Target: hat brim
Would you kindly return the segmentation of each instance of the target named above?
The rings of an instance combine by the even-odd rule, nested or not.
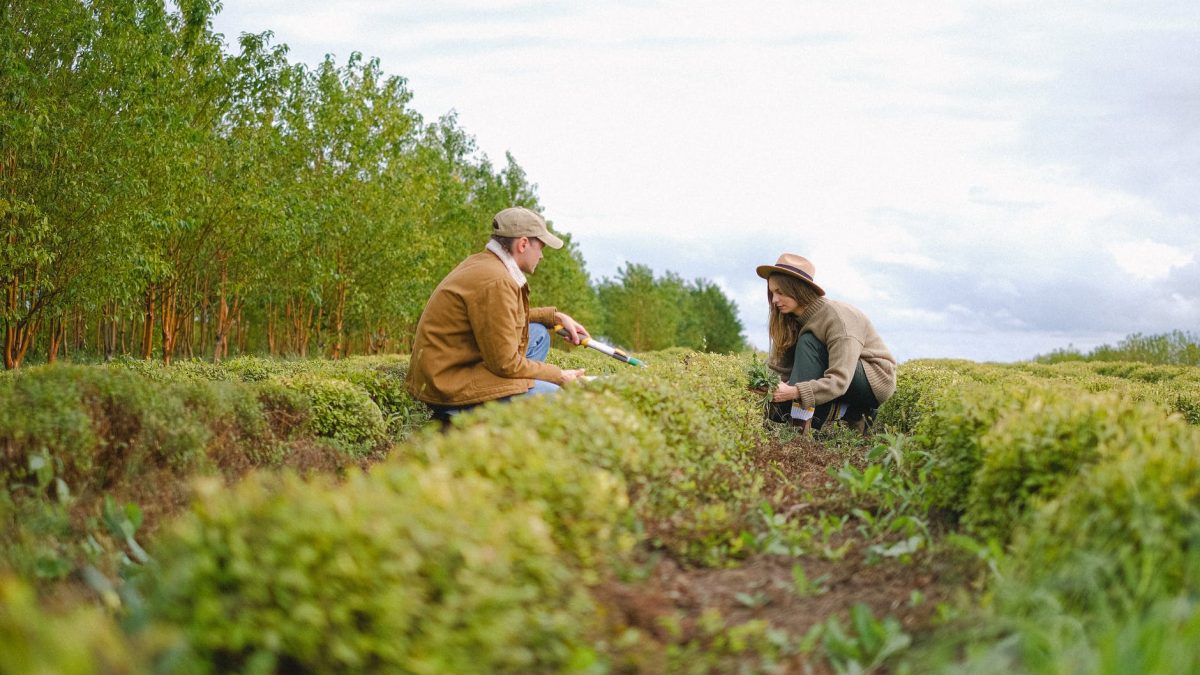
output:
[[[799,280],[809,285],[821,296],[825,296],[825,291],[813,281],[791,270],[773,265],[761,265],[756,268],[756,272],[762,279],[768,279],[771,274],[783,274]]]
[[[553,249],[561,249],[565,243],[562,240],[554,235],[548,232],[542,235],[537,235],[537,238],[542,241],[546,245]]]

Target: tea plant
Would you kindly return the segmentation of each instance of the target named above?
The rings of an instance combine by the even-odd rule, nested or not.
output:
[[[887,660],[896,656],[909,647],[912,642],[911,637],[903,631],[898,621],[892,617],[877,619],[865,604],[857,604],[850,609],[849,625],[845,626],[834,616],[813,628],[819,633],[823,652],[837,673],[872,673],[883,666]]]

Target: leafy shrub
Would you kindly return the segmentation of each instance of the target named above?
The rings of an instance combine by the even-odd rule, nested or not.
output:
[[[311,432],[312,408],[308,397],[301,392],[287,386],[278,380],[269,379],[255,382],[250,387],[257,397],[264,416],[264,422],[270,427],[277,438],[284,439],[294,438]]]
[[[1112,605],[1123,611],[1142,609],[1156,600],[1183,592],[1200,593],[1200,452],[1200,431],[1176,421],[1149,418],[1146,423],[1126,428],[1127,436],[1100,451],[1104,459],[1073,480],[1058,498],[1045,504],[1014,543],[1014,556],[1024,577],[1053,589],[1073,607],[1089,610]]]
[[[370,475],[355,473],[340,485],[323,480],[306,483],[291,475],[248,479],[231,492],[204,484],[193,510],[160,539],[152,552],[161,569],[148,578],[147,596],[152,616],[184,629],[198,670],[253,672],[543,672],[585,666],[593,656],[581,639],[593,610],[568,569],[559,562],[549,529],[534,506],[503,499],[493,482],[471,475],[455,475],[449,466],[378,465]]]
[[[26,479],[31,456],[41,454],[58,469],[58,475],[77,491],[90,488],[104,489],[142,474],[149,467],[167,467],[182,472],[206,466],[205,449],[212,432],[187,404],[188,396],[197,401],[205,397],[206,382],[156,383],[126,369],[63,365],[51,365],[26,369],[0,382],[0,400],[7,409],[21,412],[0,418],[0,440],[6,448],[1,472],[7,482]]]
[[[140,663],[121,635],[114,622],[98,608],[81,608],[60,616],[46,613],[39,605],[30,587],[10,575],[0,572],[0,673],[51,673],[67,675],[138,672],[146,670],[146,664]]]
[[[751,525],[761,501],[761,479],[749,469],[749,452],[763,437],[761,414],[753,396],[744,389],[744,362],[736,357],[694,353],[686,350],[669,350],[653,355],[654,367],[634,370],[618,377],[604,378],[588,384],[589,388],[618,396],[664,435],[669,474],[656,477],[656,487],[644,504],[643,515],[650,516],[653,540],[685,558],[701,564],[724,564],[733,553],[744,553],[742,531]],[[706,514],[701,520],[695,514]]]
[[[1161,423],[1162,417],[1153,409],[1132,404],[1112,395],[1079,397],[1070,391],[1045,390],[1035,394],[1018,409],[999,419],[980,439],[982,462],[972,481],[967,500],[965,521],[982,533],[1005,540],[1036,500],[1046,501],[1057,496],[1068,481],[1097,460],[1102,447],[1119,448],[1133,442],[1150,425]]]
[[[986,385],[973,384],[959,389],[954,396],[942,396],[936,408],[922,416],[913,433],[913,448],[927,454],[930,459],[930,505],[960,514],[966,510],[966,500],[976,473],[983,461],[982,436],[1005,412],[1020,407],[1012,394],[1003,392]]]
[[[897,389],[891,398],[881,404],[874,423],[878,428],[907,433],[912,432],[921,419],[936,409],[943,398],[949,396],[970,382],[969,378],[950,369],[947,362],[918,361],[906,363],[898,370]]]
[[[496,506],[502,508],[511,504],[528,504],[537,508],[540,516],[549,526],[555,544],[584,574],[584,581],[594,582],[599,579],[595,571],[602,564],[611,563],[630,550],[634,542],[632,519],[625,486],[619,475],[582,461],[571,449],[525,425],[503,426],[493,424],[486,414],[480,416],[480,423],[453,435],[431,437],[408,450],[409,456],[451,467],[455,476],[479,476],[496,486]]]
[[[364,455],[383,439],[386,429],[381,411],[362,388],[345,381],[310,375],[299,375],[278,379],[279,384],[304,394],[307,398],[312,415],[311,427],[317,435],[340,441],[351,454]]]

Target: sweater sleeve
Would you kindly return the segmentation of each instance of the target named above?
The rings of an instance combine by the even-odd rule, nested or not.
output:
[[[827,346],[829,357],[829,366],[821,378],[803,382],[795,383],[799,393],[800,405],[805,408],[812,408],[835,399],[845,394],[851,383],[864,346],[860,340],[850,335],[845,335],[829,342]]]
[[[513,293],[511,286],[502,281],[497,281],[480,290],[474,306],[469,308],[468,315],[485,367],[497,376],[512,379],[539,379],[562,385],[561,369],[552,365],[528,359],[520,348],[521,333],[526,327],[518,296]]]

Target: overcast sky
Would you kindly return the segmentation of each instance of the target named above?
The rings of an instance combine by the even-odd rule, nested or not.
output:
[[[785,251],[809,256],[828,295],[863,308],[898,358],[949,357],[1004,361],[1023,359],[1071,344],[1086,349],[1133,334],[1200,329],[1200,2],[844,2],[585,2],[345,0],[227,0],[214,25],[232,45],[241,32],[272,30],[296,62],[316,64],[329,52],[343,65],[352,50],[380,58],[385,72],[407,78],[416,110],[430,121],[450,111],[496,165],[509,150],[535,184],[547,218],[577,241],[593,279],[612,278],[627,260],[717,283],[735,300],[752,344],[767,347],[765,284],[753,271]]]

